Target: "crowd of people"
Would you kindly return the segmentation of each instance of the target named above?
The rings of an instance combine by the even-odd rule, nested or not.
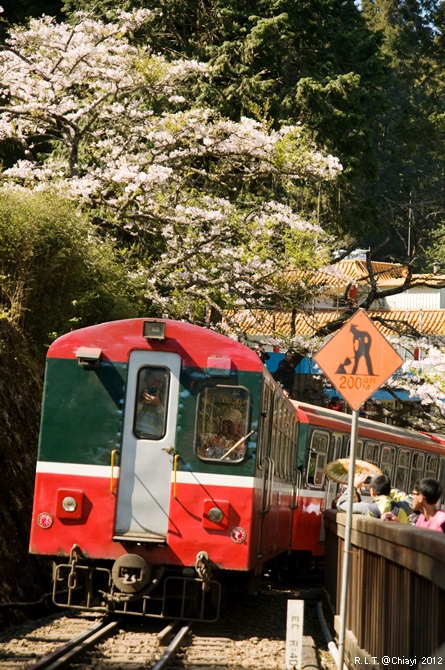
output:
[[[352,513],[360,514],[382,519],[384,521],[392,521],[414,524],[418,527],[438,531],[445,532],[445,511],[436,508],[442,494],[442,486],[438,480],[428,477],[417,480],[413,486],[410,495],[391,486],[390,478],[384,474],[374,475],[369,483],[369,501],[362,493],[369,475],[365,472],[361,472],[354,477],[354,501],[352,505]],[[345,512],[348,507],[348,492],[346,489],[336,501],[336,508]]]

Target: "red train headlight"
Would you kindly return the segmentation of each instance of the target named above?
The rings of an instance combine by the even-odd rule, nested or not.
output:
[[[230,504],[228,501],[224,501],[211,499],[205,499],[203,502],[202,525],[203,528],[209,530],[222,530],[228,528],[230,509]]]

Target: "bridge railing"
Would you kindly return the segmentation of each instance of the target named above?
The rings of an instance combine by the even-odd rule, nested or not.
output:
[[[368,670],[400,666],[416,668],[424,658],[433,658],[445,641],[445,534],[421,529],[410,525],[383,521],[360,515],[353,515],[351,533],[351,552],[349,563],[345,650],[345,663],[350,667],[367,666]],[[325,570],[325,585],[331,607],[334,627],[338,636],[340,628],[340,603],[346,515],[332,510],[325,512],[326,547]],[[442,662],[445,669],[445,653]],[[427,662],[430,668],[434,665]]]

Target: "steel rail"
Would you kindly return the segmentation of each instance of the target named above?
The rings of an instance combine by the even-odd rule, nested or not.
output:
[[[178,650],[181,646],[184,638],[190,631],[190,626],[189,625],[182,627],[169,645],[164,653],[161,657],[151,669],[152,670],[162,670],[166,665],[172,656],[176,654]]]
[[[26,670],[57,670],[63,667],[80,654],[92,647],[96,644],[98,640],[110,634],[121,622],[120,620],[105,620],[96,624],[91,628],[49,654],[43,657],[33,665],[26,666]]]

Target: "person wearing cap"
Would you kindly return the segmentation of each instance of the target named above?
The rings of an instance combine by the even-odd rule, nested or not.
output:
[[[354,487],[358,497],[358,502],[353,502],[352,511],[355,514],[360,514],[382,519],[388,521],[397,521],[408,524],[410,515],[412,514],[412,500],[409,495],[395,488],[391,488],[391,482],[388,476],[383,474],[374,475],[369,484],[369,491],[373,502],[367,502],[360,499],[360,489],[364,486],[369,474],[364,472],[355,475],[354,482]],[[348,491],[346,490],[336,502],[336,508],[342,511],[347,511],[348,505]]]

